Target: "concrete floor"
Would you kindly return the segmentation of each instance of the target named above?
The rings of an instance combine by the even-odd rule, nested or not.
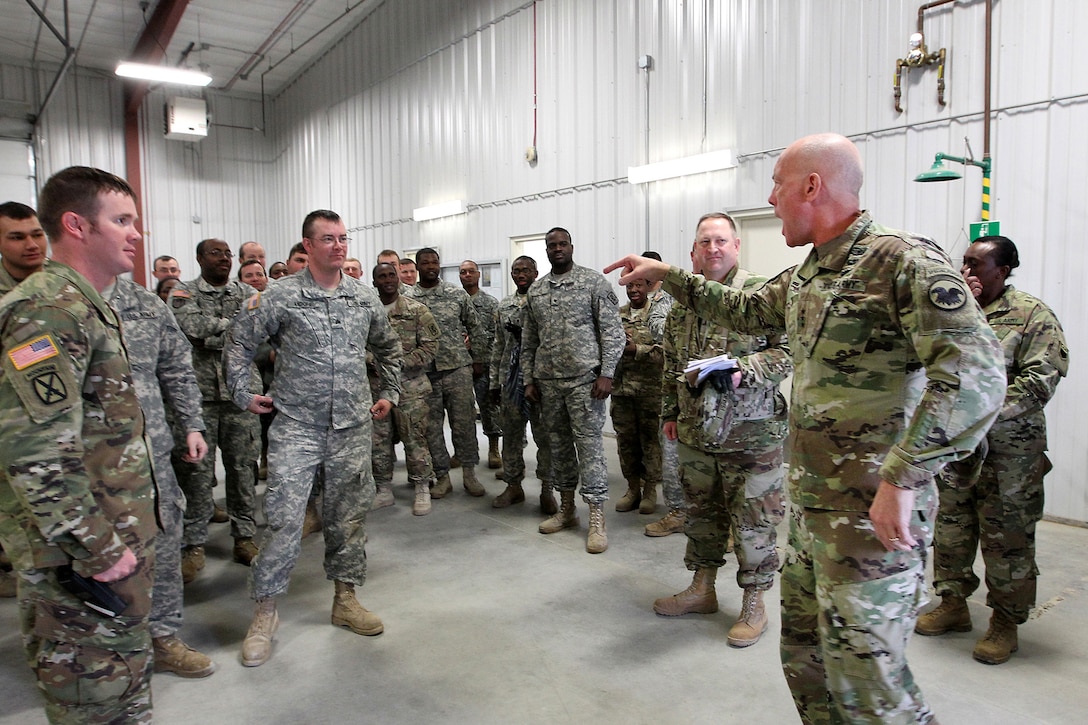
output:
[[[691,581],[682,563],[684,536],[653,539],[642,536],[643,525],[659,517],[607,510],[610,550],[595,556],[584,553],[587,507],[579,501],[581,528],[547,536],[539,535],[538,481],[527,481],[528,502],[510,509],[492,510],[490,501],[504,486],[482,470],[489,497],[473,499],[460,490],[460,472],[454,471],[455,492],[424,518],[411,515],[411,495],[401,463],[395,481],[396,506],[373,513],[368,522],[369,579],[359,599],[382,617],[387,631],[379,637],[364,638],[328,624],[333,590],[321,571],[321,535],[306,539],[289,595],[280,601],[281,623],[270,662],[260,668],[243,668],[238,653],[253,611],[245,589],[246,568],[231,562],[228,526],[213,525],[206,571],[187,589],[185,639],[218,661],[219,672],[196,682],[161,673],[153,681],[156,721],[169,724],[252,723],[582,723],[609,724],[736,723],[776,725],[798,721],[777,661],[777,585],[769,598],[771,626],[762,642],[746,650],[729,649],[724,638],[740,607],[733,561],[719,576],[720,613],[669,619],[653,615],[652,599],[681,590]],[[989,616],[982,591],[970,600],[977,631],[936,638],[914,637],[909,657],[916,677],[943,724],[1026,725],[1084,722],[1088,687],[1088,530],[1045,522],[1039,527],[1040,604],[1020,633],[1020,650],[1008,664],[992,668],[972,661],[970,653]],[[1,600],[0,611],[0,725],[46,722],[32,678],[23,660],[14,600]],[[613,500],[625,490],[611,440],[606,438]]]

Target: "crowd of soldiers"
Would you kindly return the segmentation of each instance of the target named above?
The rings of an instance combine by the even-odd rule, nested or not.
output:
[[[967,598],[980,584],[971,567],[981,541],[992,620],[973,656],[988,665],[1008,661],[1035,597],[1034,527],[1042,516],[1042,479],[1048,469],[1043,408],[1068,368],[1068,352],[1058,320],[1045,304],[1005,283],[1020,260],[1010,239],[986,236],[970,246],[959,272],[935,242],[878,225],[858,204],[861,158],[846,138],[825,133],[796,141],[777,162],[771,199],[789,246],[814,245],[806,262],[770,280],[740,268],[738,226],[727,213],[706,213],[697,223],[687,273],[650,252],[616,261],[629,303],[622,306],[605,275],[575,263],[572,234],[560,226],[546,233],[547,274],[527,255],[510,263],[515,292],[498,301],[482,290],[479,264],[461,262],[458,287],[443,280],[439,251],[423,247],[411,261],[388,249],[379,254],[367,286],[341,217],[329,209],[310,212],[286,262],[269,266],[259,242],[240,245],[237,278],[232,278],[234,254],[223,239],[205,239],[195,249],[200,276],[183,282],[175,258],[154,260],[155,292],[128,281],[139,239],[134,192],[123,179],[93,168],[73,167],[52,176],[39,195],[40,214],[14,201],[0,206],[0,334],[5,443],[0,471],[0,529],[8,597],[17,591],[28,657],[54,722],[151,720],[150,671],[206,678],[217,665],[181,640],[183,587],[203,570],[210,522],[230,523],[234,561],[249,567],[254,613],[240,653],[246,667],[268,662],[302,538],[323,531],[325,573],[334,583],[331,623],[369,637],[385,627],[356,597],[366,578],[367,512],[391,505],[396,443],[402,444],[417,517],[452,492],[451,469],[469,496],[484,497],[475,411],[488,442],[487,465],[506,486],[489,504],[497,510],[525,502],[527,432],[536,441],[542,535],[578,527],[577,493],[588,507],[587,553],[606,552],[608,480],[603,433],[608,398],[626,491],[613,508],[653,515],[663,488],[666,515],[644,527],[647,537],[684,532],[691,586],[651,604],[661,617],[717,612],[716,573],[734,553],[742,601],[727,644],[742,649],[758,642],[769,625],[764,597],[782,570],[782,664],[802,722],[936,722],[905,661],[908,636],[971,629]],[[925,558],[932,543],[940,606],[923,616]],[[214,502],[217,450],[224,474],[225,508]],[[265,479],[264,532],[258,536],[257,481]],[[775,531],[789,510],[789,536],[782,561]],[[790,406],[779,387],[792,374]]]

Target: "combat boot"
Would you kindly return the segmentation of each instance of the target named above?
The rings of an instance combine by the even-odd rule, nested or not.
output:
[[[313,533],[323,530],[323,524],[314,499],[310,498],[307,503],[306,511],[300,538],[304,539]]]
[[[331,624],[348,628],[360,635],[373,636],[380,634],[384,631],[384,627],[379,617],[366,609],[357,601],[353,584],[335,580],[335,593],[331,616]]]
[[[426,481],[415,484],[415,498],[413,504],[413,515],[420,516],[429,514],[431,510],[431,498],[430,483]]]
[[[486,490],[476,477],[474,466],[462,466],[463,484],[465,490],[470,496],[479,497],[486,495]]]
[[[920,616],[915,627],[915,633],[926,636],[935,636],[944,634],[948,632],[967,632],[973,629],[969,610],[965,598],[952,595],[943,595],[941,604],[931,611]]]
[[[983,638],[978,641],[973,651],[973,656],[975,660],[985,664],[996,665],[1006,663],[1018,649],[1018,640],[1017,625],[995,610],[991,617],[988,629]]]
[[[542,481],[540,497],[540,505],[542,513],[549,516],[554,515],[558,510],[558,506],[554,495],[552,483],[548,481]]]
[[[686,522],[686,514],[682,511],[678,509],[670,509],[666,515],[660,520],[644,526],[644,534],[649,537],[663,537],[675,533],[683,532]]]
[[[489,437],[488,466],[491,469],[496,469],[501,468],[502,464],[501,453],[499,447],[499,437],[496,436]]]
[[[181,677],[188,678],[201,678],[209,676],[216,671],[216,665],[210,658],[190,647],[179,638],[173,635],[153,638],[154,666],[154,672],[171,672]]]
[[[431,490],[431,499],[440,499],[452,492],[452,486],[448,472],[438,478]]]
[[[652,483],[644,482],[642,490],[641,500],[639,504],[639,510],[640,514],[651,514],[655,512],[657,507],[657,483]]]
[[[251,537],[241,537],[235,539],[233,550],[233,560],[246,566],[250,566],[253,560],[259,552],[258,548]]]
[[[628,488],[624,495],[615,503],[615,510],[618,512],[627,512],[638,508],[641,498],[641,483],[639,479],[628,480]]]
[[[456,455],[450,457],[449,467],[452,469],[458,468],[462,465],[460,460]]]
[[[594,554],[602,553],[608,549],[608,541],[603,509],[603,503],[589,503],[589,525],[586,543],[586,549],[587,553]]]
[[[271,655],[273,637],[278,627],[279,622],[275,598],[265,598],[256,600],[253,619],[245,637],[242,648],[242,665],[249,667],[253,667],[261,665],[268,661]]]
[[[225,509],[217,504],[213,504],[213,513],[209,521],[211,523],[226,523],[230,521],[229,515]]]
[[[575,494],[574,490],[560,491],[561,505],[558,511],[539,525],[538,529],[541,534],[552,534],[564,529],[578,526],[579,522],[575,508],[574,498]]]
[[[181,567],[183,583],[188,584],[194,580],[205,565],[205,552],[203,546],[188,546],[183,548],[181,560]]]
[[[492,503],[492,508],[504,508],[517,503],[521,503],[525,501],[525,494],[521,483],[515,484],[508,484],[505,490],[496,497]]]
[[[737,620],[730,629],[727,636],[727,645],[737,648],[742,648],[750,646],[758,642],[768,625],[768,621],[763,600],[763,592],[752,587],[744,588],[744,594],[741,613]]]
[[[372,511],[395,505],[395,501],[390,483],[382,483],[376,485],[376,494],[370,509]]]
[[[676,594],[654,600],[653,609],[656,614],[663,616],[680,616],[691,613],[702,613],[707,614],[717,612],[719,607],[716,596],[715,583],[717,572],[717,568],[700,568],[695,571],[692,583],[684,590]]]
[[[495,480],[505,480],[505,473],[504,468],[500,466],[494,473]]]

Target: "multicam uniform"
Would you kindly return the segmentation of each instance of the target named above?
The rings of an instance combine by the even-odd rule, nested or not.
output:
[[[168,400],[178,431],[186,433],[205,430],[201,412],[201,397],[191,362],[191,346],[168,308],[157,295],[127,279],[118,278],[112,288],[103,291],[118,316],[129,354],[137,396],[144,412],[147,437],[150,441],[157,496],[157,508],[160,530],[156,543],[155,577],[150,620],[151,635],[156,638],[174,635],[182,626],[183,588],[180,558],[185,499],[171,464],[171,455],[175,442],[164,404]]]
[[[151,644],[147,623],[151,603],[153,556],[152,540],[156,533],[154,491],[149,448],[117,317],[86,279],[66,265],[54,261],[4,298],[0,311],[0,421],[5,435],[0,454],[0,539],[20,577],[20,617],[28,661],[45,696],[47,714],[52,722],[151,722]],[[110,618],[90,609],[58,583],[57,568],[67,566],[86,578],[109,569],[119,561],[127,546],[139,562],[134,573],[108,586],[129,604],[120,616]]]
[[[509,484],[521,484],[525,474],[524,450],[526,443],[526,421],[530,423],[534,441],[537,446],[537,460],[536,475],[540,480],[549,484],[553,481],[552,461],[549,437],[541,424],[541,404],[526,400],[524,396],[524,380],[521,362],[523,332],[525,324],[527,294],[514,293],[501,300],[497,309],[498,322],[496,343],[491,357],[489,379],[492,390],[501,390],[501,405],[503,439],[502,456],[503,480]]]
[[[203,546],[208,536],[208,522],[214,511],[213,487],[217,446],[221,452],[225,474],[226,507],[231,520],[231,536],[236,539],[251,539],[256,535],[255,510],[255,463],[259,455],[260,423],[258,418],[235,407],[228,392],[224,375],[222,357],[226,335],[232,321],[256,290],[236,279],[220,287],[213,287],[201,277],[189,282],[179,282],[171,291],[169,300],[178,324],[193,345],[193,365],[202,395],[208,453],[200,463],[192,464],[179,462],[179,456],[174,457],[180,484],[187,500],[184,539],[185,546]],[[261,392],[262,384],[255,365],[250,369],[249,388],[250,392]]]
[[[1044,497],[1043,477],[1051,467],[1046,455],[1047,439],[1044,408],[1068,370],[1068,349],[1061,325],[1050,308],[1036,298],[1011,286],[982,310],[1003,347],[1009,388],[997,419],[986,435],[988,450],[977,476],[965,475],[970,466],[950,466],[938,479],[940,502],[935,534],[934,579],[936,594],[968,597],[980,586],[972,567],[981,538],[989,606],[1017,625],[1025,622],[1035,602],[1038,571],[1035,559],[1035,527],[1043,515]]]
[[[686,566],[690,571],[723,566],[730,529],[734,530],[738,563],[737,582],[741,588],[770,589],[779,566],[775,528],[784,516],[782,447],[787,427],[787,406],[778,386],[792,371],[790,352],[781,334],[744,335],[701,318],[677,303],[669,314],[664,336],[665,372],[662,381],[662,421],[676,421],[680,446],[681,480],[688,503]],[[688,361],[713,357],[725,353],[737,359],[742,375],[740,386],[726,394],[733,409],[733,424],[726,438],[709,439],[704,433],[705,414],[695,390],[689,386],[683,372]],[[749,292],[763,285],[767,279],[733,267],[722,284]],[[704,393],[709,394],[709,382],[704,382]]]
[[[251,362],[261,342],[275,336],[278,341],[274,380],[269,393],[278,412],[269,432],[268,475],[264,507],[268,527],[251,571],[251,594],[254,599],[274,598],[286,593],[291,572],[300,552],[300,537],[309,493],[319,464],[325,464],[325,484],[322,498],[325,548],[324,568],[328,579],[361,586],[366,576],[365,521],[376,491],[370,461],[372,400],[366,372],[366,351],[373,352],[380,379],[380,397],[396,404],[400,389],[401,344],[375,291],[344,274],[336,290],[325,290],[317,285],[308,269],[282,279],[262,293],[254,295],[232,325],[224,351],[227,390],[239,408],[247,409],[254,397],[250,390]]]
[[[925,596],[925,553],[932,536],[930,521],[937,505],[934,473],[947,463],[968,455],[985,435],[1006,392],[1000,347],[945,253],[931,240],[879,227],[865,211],[842,235],[813,249],[802,264],[749,293],[734,291],[673,268],[664,283],[678,301],[712,320],[740,331],[786,330],[795,364],[790,410],[790,542],[782,577],[782,656],[784,672],[803,722],[927,723],[933,717],[906,664],[905,649]],[[919,544],[910,551],[887,551],[874,533],[868,512],[882,480],[916,493],[911,529]]]
[[[647,303],[640,309],[627,304],[618,309],[624,333],[636,344],[636,351],[629,355],[625,350],[618,363],[612,388],[611,415],[616,436],[619,459],[622,475],[636,491],[642,484],[655,491],[662,478],[662,458],[660,441],[661,403],[661,376],[664,359],[660,340],[655,340],[648,323],[651,306]]]
[[[574,264],[565,275],[549,273],[533,283],[528,292],[527,311],[523,333],[522,366],[525,385],[538,384],[542,406],[542,418],[550,438],[556,490],[573,492],[581,479],[583,499],[588,503],[599,504],[608,499],[607,471],[603,448],[602,431],[605,414],[605,401],[591,398],[591,389],[597,377],[613,378],[626,340],[617,309],[618,301],[610,283],[596,271]]]
[[[483,359],[485,367],[482,375],[473,377],[473,384],[483,432],[489,438],[494,438],[502,435],[500,413],[499,409],[491,405],[489,396],[490,382],[490,371],[487,363],[491,360],[493,348],[498,339],[497,318],[498,304],[496,298],[478,289],[476,294],[469,296],[484,333],[484,342]],[[474,346],[480,343],[473,342]]]
[[[467,293],[461,288],[440,280],[433,288],[425,288],[418,284],[408,289],[407,295],[428,307],[437,322],[441,335],[433,366],[428,373],[433,391],[427,401],[429,410],[428,441],[435,476],[440,478],[448,473],[450,464],[443,426],[444,417],[448,414],[455,454],[464,466],[475,467],[480,459],[474,412],[475,398],[472,376],[472,363],[487,363],[483,345],[472,343],[485,338],[484,330]],[[467,333],[469,342],[464,341]]]
[[[432,389],[426,371],[431,365],[438,348],[439,330],[433,316],[425,306],[415,300],[401,296],[385,307],[392,329],[400,338],[403,356],[401,372],[401,391],[398,404],[385,419],[372,421],[373,433],[372,467],[376,484],[383,485],[392,482],[394,463],[394,425],[404,446],[409,483],[413,485],[424,482],[434,483],[434,475],[431,458],[427,445],[428,410],[426,401]],[[380,397],[381,380],[375,368],[368,368],[372,398]]]

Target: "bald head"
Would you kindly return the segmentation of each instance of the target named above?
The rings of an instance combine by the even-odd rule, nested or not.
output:
[[[805,137],[791,144],[783,155],[784,159],[789,153],[796,157],[795,161],[805,169],[805,173],[813,172],[820,175],[824,185],[833,195],[850,197],[856,200],[859,198],[863,177],[861,158],[857,148],[850,140],[839,134],[825,133]]]
[[[783,224],[783,232],[788,246],[801,246],[812,243],[817,246],[838,236],[854,221],[860,212],[860,192],[863,176],[860,154],[852,142],[839,134],[824,133],[805,137],[796,141],[785,150],[776,164],[773,177],[774,185],[769,200]]]

